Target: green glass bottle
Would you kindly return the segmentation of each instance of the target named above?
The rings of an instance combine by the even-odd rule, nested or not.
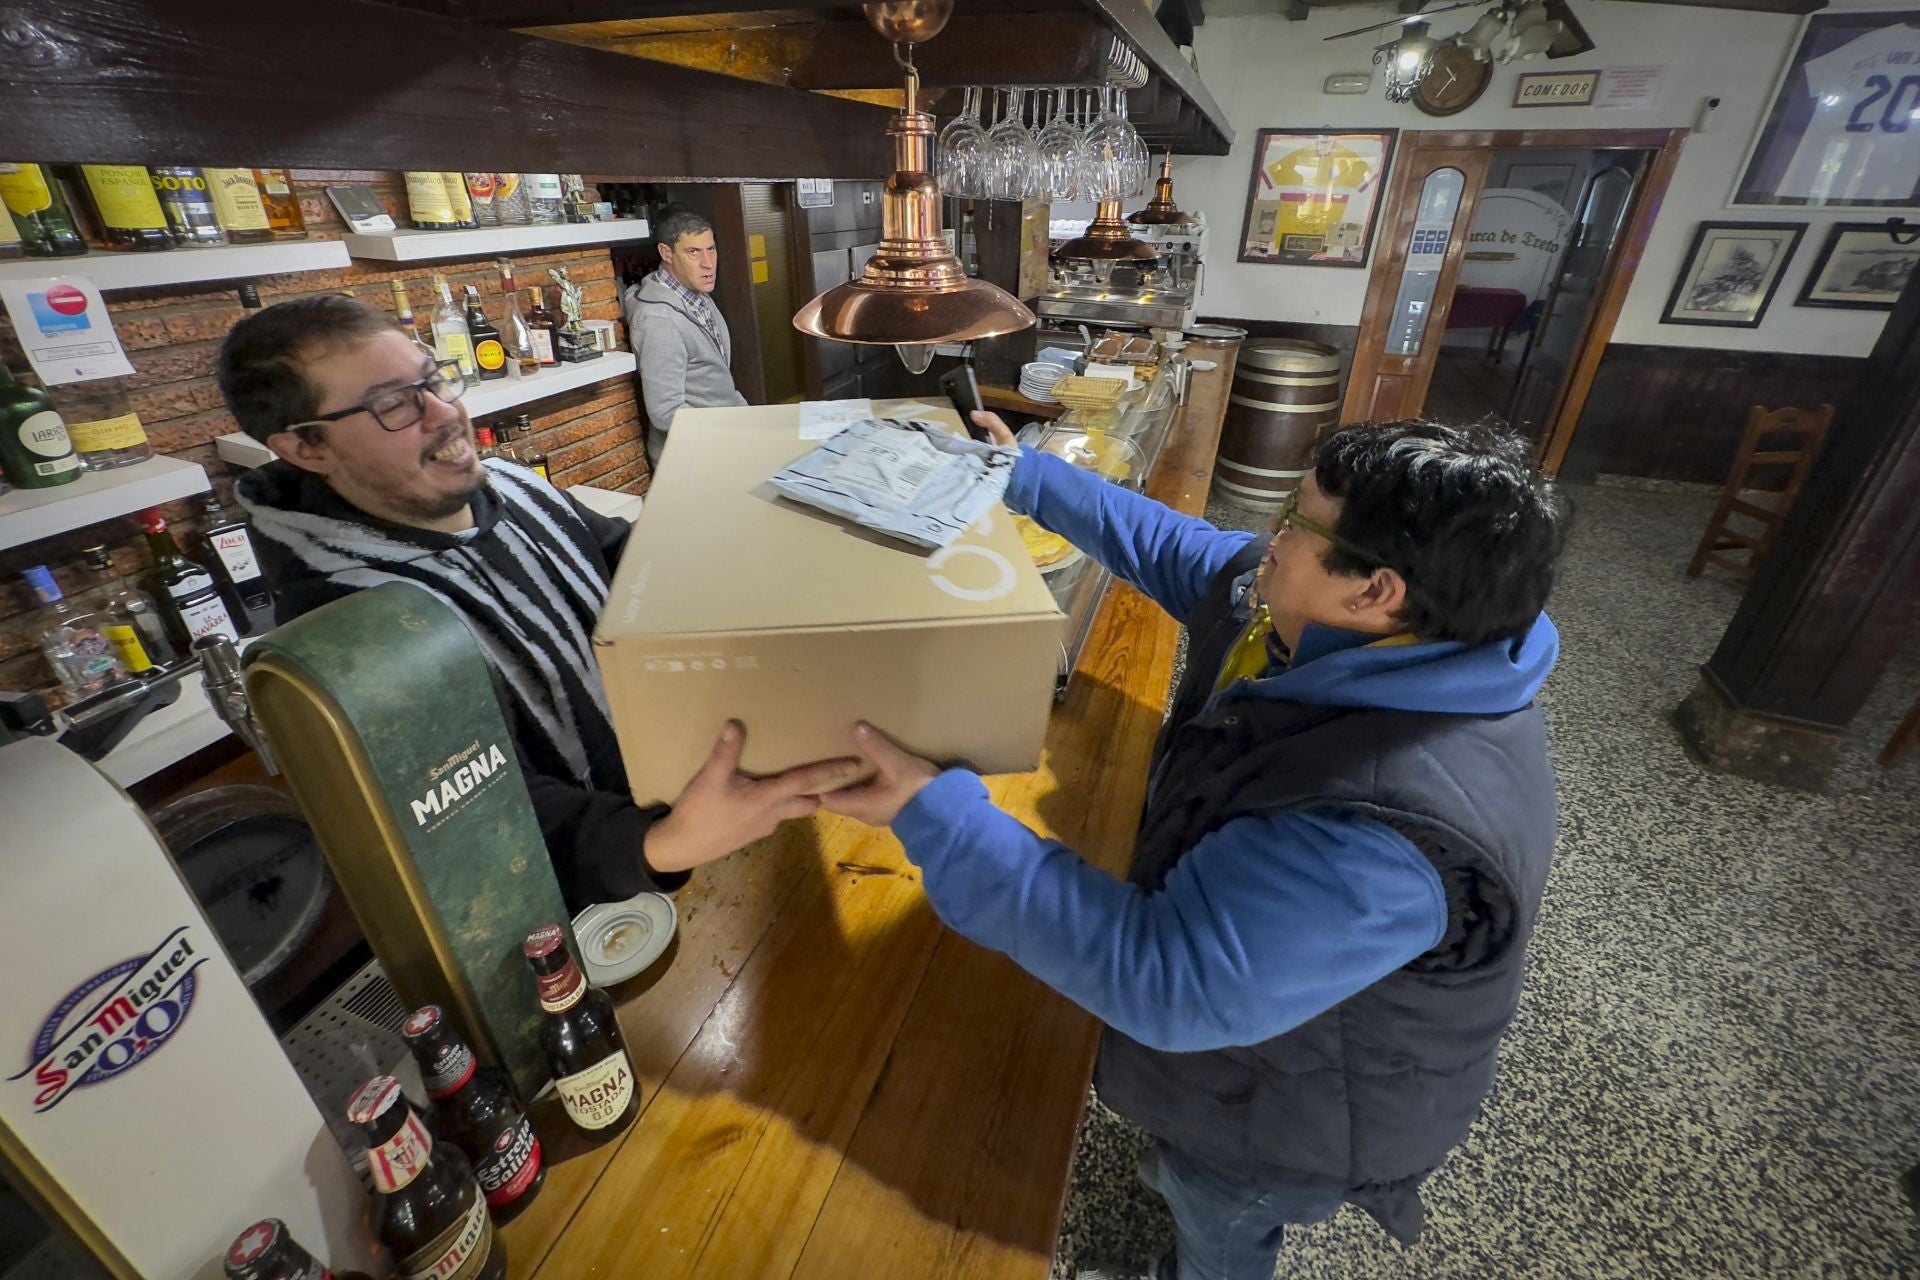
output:
[[[60,185],[41,165],[0,163],[0,197],[11,214],[28,256],[49,257],[82,255],[87,251],[86,243],[77,226]]]
[[[77,481],[84,471],[62,419],[44,391],[19,383],[5,366],[0,363],[0,466],[14,485],[23,489],[48,488]]]

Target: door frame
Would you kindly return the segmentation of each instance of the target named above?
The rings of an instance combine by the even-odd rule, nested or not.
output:
[[[1556,475],[1568,453],[1584,407],[1644,252],[1690,130],[1683,128],[1644,129],[1404,130],[1386,197],[1383,223],[1396,239],[1378,255],[1369,282],[1355,349],[1354,370],[1383,346],[1400,280],[1396,264],[1404,261],[1407,236],[1419,197],[1408,176],[1421,167],[1411,161],[1422,151],[1474,149],[1560,148],[1651,151],[1651,162],[1633,200],[1624,230],[1602,270],[1603,287],[1569,372],[1565,391],[1542,443],[1540,467]],[[1347,394],[1350,400],[1359,379],[1350,377]],[[1444,325],[1446,309],[1434,317]]]

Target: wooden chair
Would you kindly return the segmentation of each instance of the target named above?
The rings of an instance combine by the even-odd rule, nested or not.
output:
[[[1880,765],[1887,768],[1896,767],[1920,742],[1920,698],[1917,698],[1913,706],[1884,747],[1879,756]]]
[[[1715,512],[1685,573],[1696,577],[1710,563],[1746,578],[1771,546],[1778,529],[1798,497],[1823,444],[1835,413],[1832,404],[1813,410],[1786,408],[1772,411],[1754,405],[1736,455],[1734,466]],[[1791,467],[1786,485],[1782,489],[1756,492],[1750,489],[1753,471],[1765,467]],[[1737,514],[1760,524],[1758,533],[1729,525],[1729,518]],[[1722,553],[1741,550],[1748,553],[1742,561]]]

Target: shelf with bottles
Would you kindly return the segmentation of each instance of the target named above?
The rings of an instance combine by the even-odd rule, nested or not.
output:
[[[84,276],[104,291],[207,282],[289,273],[340,269],[352,264],[348,251],[340,241],[310,240],[255,244],[179,248],[159,253],[96,251],[77,256],[16,258],[0,262],[0,279],[27,279],[63,276]]]
[[[447,231],[402,230],[380,233],[346,233],[341,240],[352,258],[397,262],[436,260],[642,240],[652,235],[646,218],[628,218],[605,221],[486,227]]]
[[[507,378],[472,384],[461,400],[473,420],[523,404],[595,384],[607,379],[634,373],[637,360],[631,352],[613,351],[583,362],[562,364],[524,378]],[[273,454],[264,444],[243,433],[230,433],[214,440],[219,457],[243,468],[258,466],[272,460]]]
[[[44,489],[16,488],[0,497],[0,549],[14,547],[209,491],[212,485],[203,466],[163,455],[131,465],[86,473],[72,483]]]

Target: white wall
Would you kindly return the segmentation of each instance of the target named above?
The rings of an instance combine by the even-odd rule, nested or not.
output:
[[[1801,24],[1797,17],[1654,4],[1574,0],[1575,11],[1598,47],[1581,57],[1499,65],[1481,101],[1456,116],[1440,120],[1384,99],[1380,70],[1367,96],[1325,96],[1321,84],[1329,73],[1370,70],[1371,49],[1383,34],[1323,43],[1321,37],[1396,16],[1391,4],[1316,9],[1306,22],[1291,22],[1273,11],[1225,17],[1235,8],[1273,0],[1210,0],[1195,45],[1201,77],[1225,111],[1236,133],[1232,155],[1176,160],[1176,193],[1182,207],[1206,209],[1212,229],[1201,312],[1213,316],[1349,325],[1359,323],[1369,271],[1342,268],[1240,264],[1235,259],[1258,131],[1263,127],[1445,129],[1691,127],[1704,97],[1721,98],[1705,133],[1689,137],[1612,340],[1662,345],[1865,356],[1884,324],[1885,312],[1797,308],[1792,303],[1831,223],[1884,217],[1869,210],[1832,213],[1794,209],[1726,209],[1726,200]],[[1810,224],[1759,329],[1660,325],[1659,318],[1700,220],[1803,221]],[[1668,70],[1651,109],[1512,108],[1517,73],[1665,64]],[[1433,34],[1445,38],[1477,15],[1466,10],[1434,19]]]

